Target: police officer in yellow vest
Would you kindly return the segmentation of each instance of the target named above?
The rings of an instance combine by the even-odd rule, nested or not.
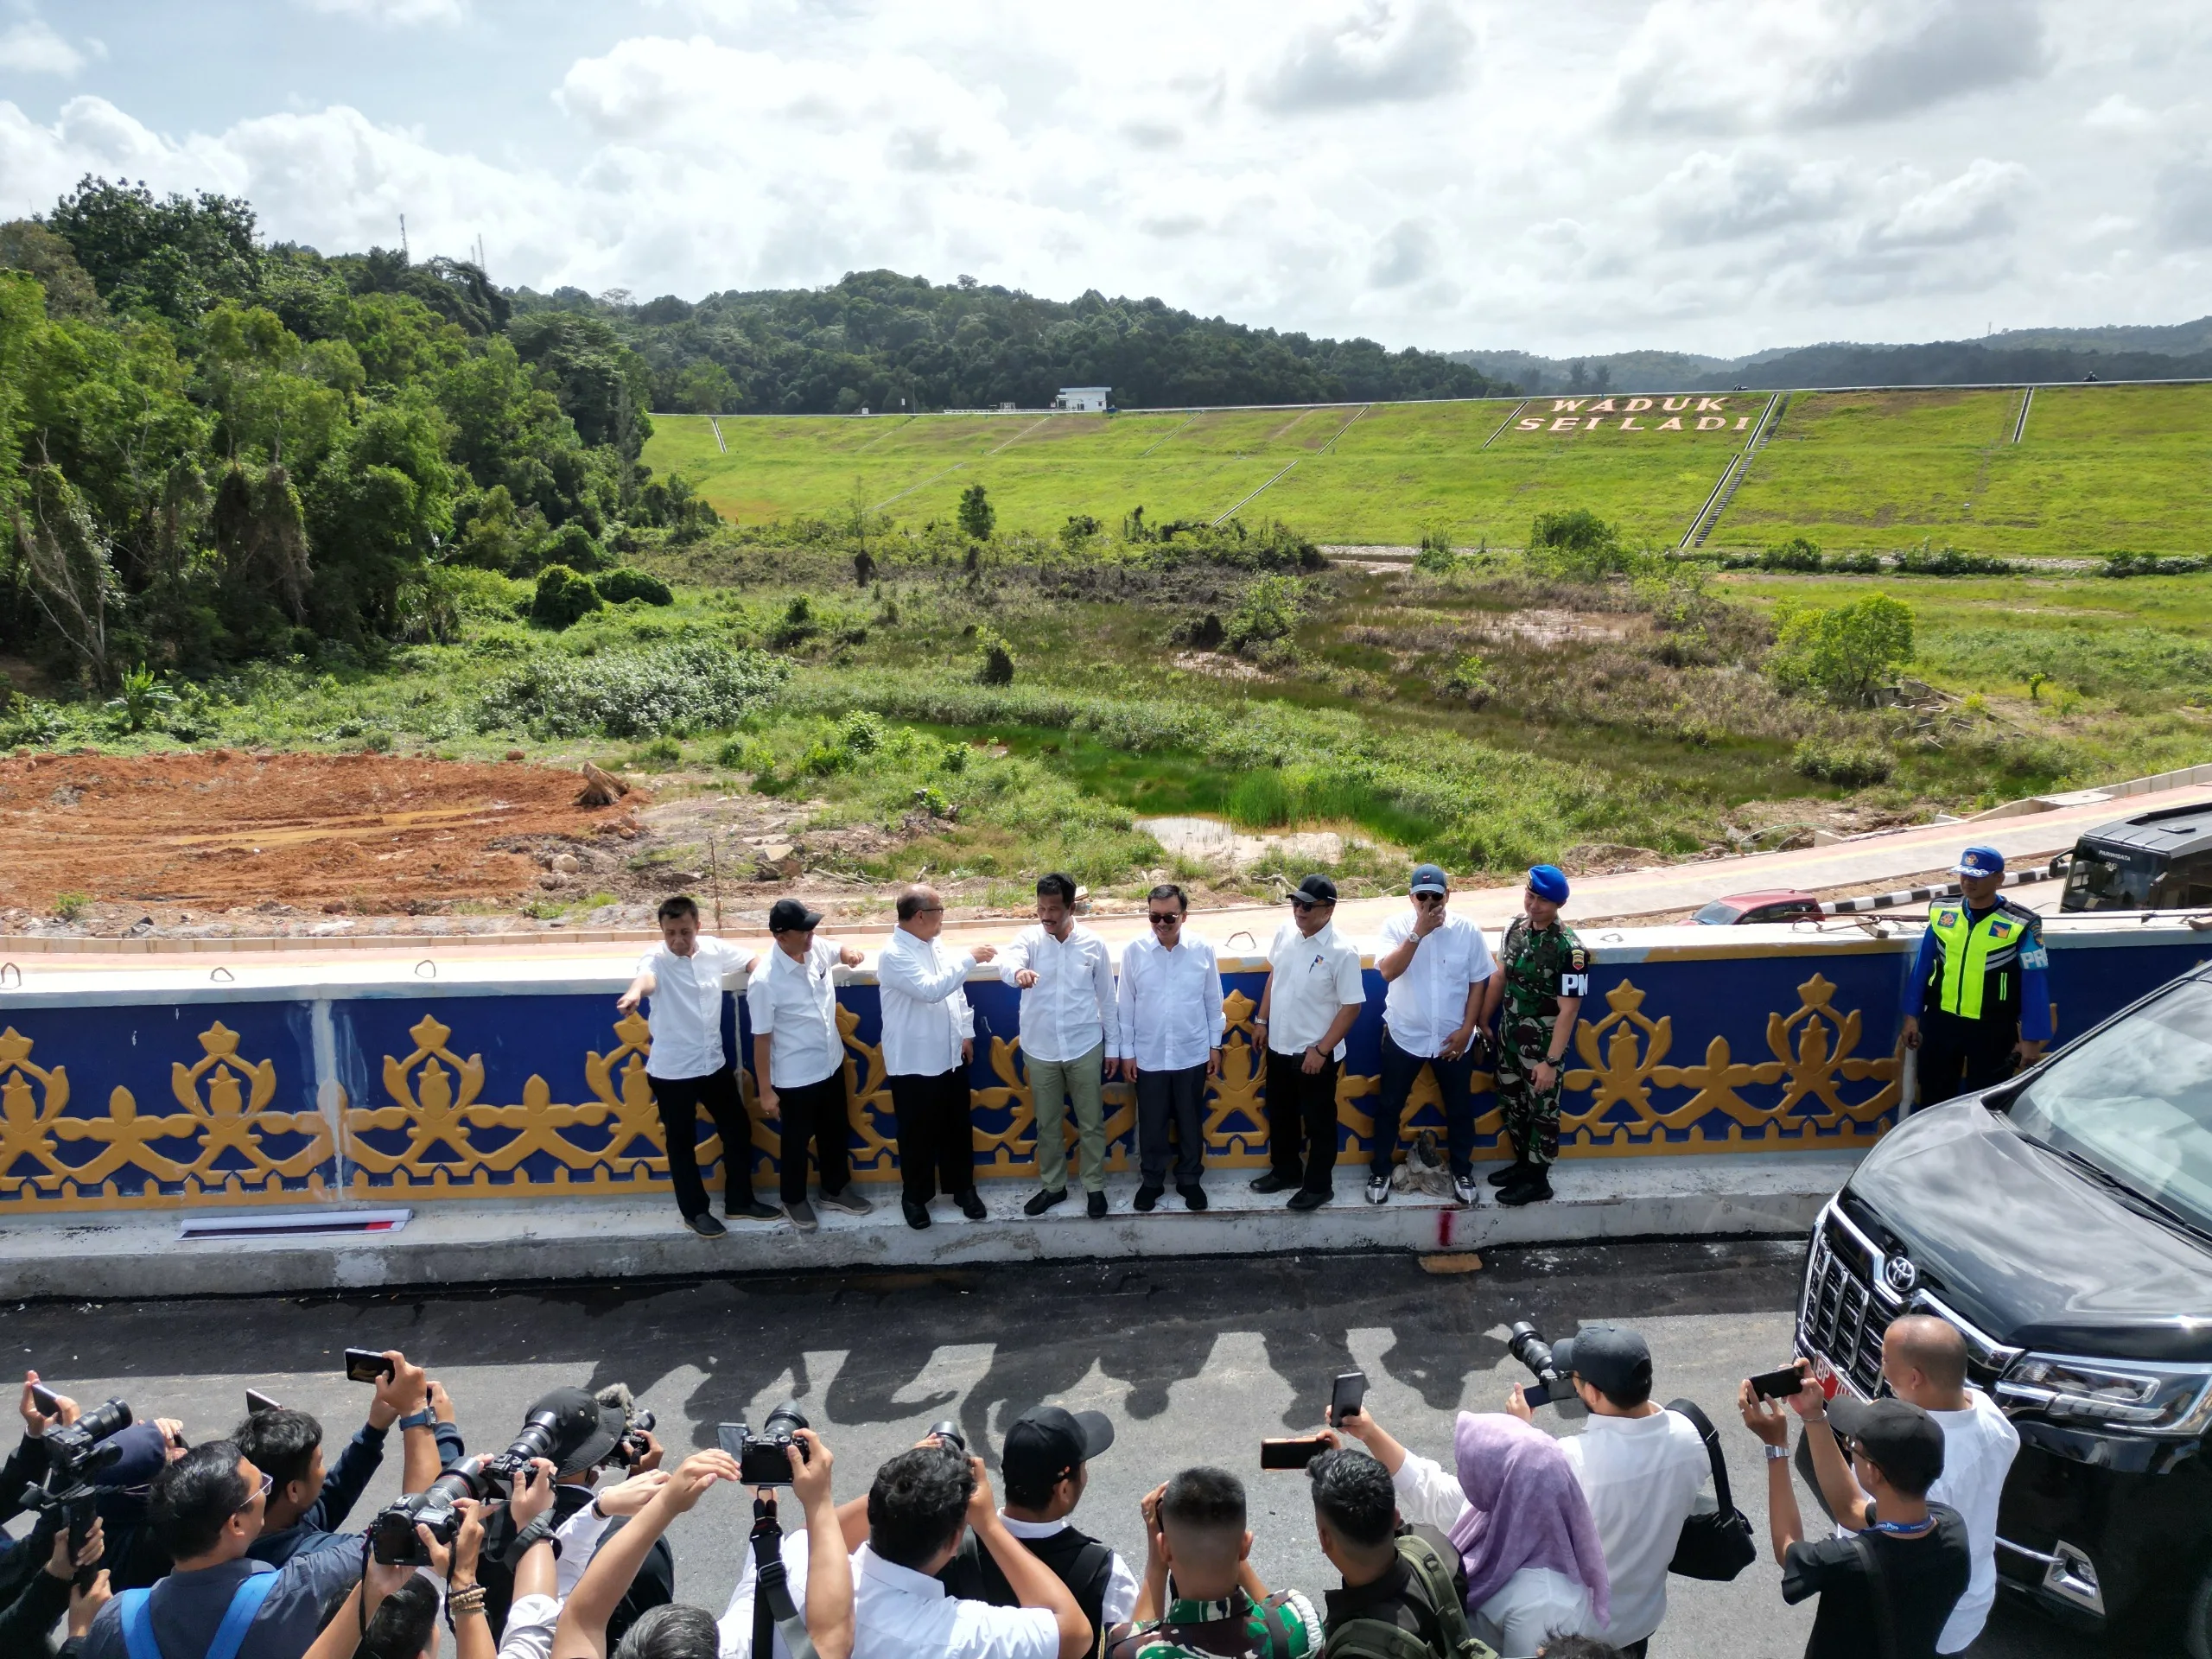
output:
[[[1924,1105],[1991,1088],[2038,1057],[2053,1034],[2053,1014],[2048,983],[2048,956],[2036,914],[1999,897],[2005,866],[2001,854],[1986,845],[1967,848],[1955,868],[1962,893],[1935,903],[1902,999],[1905,1046],[1918,1051],[1916,1098]]]

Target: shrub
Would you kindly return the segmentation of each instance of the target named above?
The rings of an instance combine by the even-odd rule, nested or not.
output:
[[[770,746],[755,737],[737,737],[725,741],[716,752],[716,764],[726,768],[756,773],[764,773],[772,769],[775,757]]]
[[[1594,581],[1632,569],[1633,556],[1622,546],[1618,526],[1602,519],[1589,508],[1575,508],[1537,513],[1532,524],[1529,549],[1531,563],[1570,580]]]
[[[1263,575],[1249,582],[1225,625],[1225,641],[1232,649],[1249,655],[1268,642],[1287,639],[1295,629],[1303,607],[1303,590],[1298,579],[1282,575]]]
[[[883,747],[885,734],[881,722],[873,712],[856,709],[847,715],[839,724],[839,742],[854,754],[874,754]]]
[[[683,759],[683,750],[674,739],[661,735],[653,739],[634,752],[626,764],[637,768],[664,771],[680,764]]]
[[[1895,564],[1900,573],[1927,576],[1981,576],[2019,574],[2024,568],[2021,563],[1997,556],[1968,553],[1948,547],[1932,553],[1924,547],[1899,553]]]
[[[804,644],[821,632],[821,624],[813,610],[810,598],[803,594],[792,598],[788,603],[783,616],[770,635],[768,643],[779,648],[787,649]]]
[[[1466,653],[1462,655],[1438,683],[1439,690],[1448,696],[1465,699],[1471,706],[1480,707],[1494,695],[1496,690],[1486,677],[1487,665],[1478,654]]]
[[[1175,630],[1175,640],[1201,650],[1216,650],[1222,645],[1227,632],[1218,613],[1208,612],[1198,617],[1188,620]]]
[[[594,579],[594,585],[606,602],[614,605],[638,600],[654,607],[671,606],[675,599],[671,587],[657,575],[629,567],[619,567]]]
[[[1791,767],[1802,776],[1847,787],[1862,787],[1887,781],[1894,768],[1894,760],[1888,751],[1874,744],[1807,738],[1796,745],[1791,756]]]
[[[582,524],[571,523],[563,526],[537,549],[537,557],[541,563],[565,565],[573,570],[589,572],[602,569],[607,562],[602,547]]]
[[[531,620],[538,625],[556,630],[568,628],[586,614],[602,607],[602,597],[591,580],[565,564],[553,564],[540,572],[531,607]]]
[[[1424,530],[1413,564],[1415,569],[1428,574],[1443,575],[1452,573],[1461,561],[1453,547],[1447,525],[1437,524]]]
[[[1070,515],[1057,534],[1064,548],[1073,552],[1084,543],[1098,536],[1103,527],[1099,520],[1090,514]]]
[[[518,728],[546,738],[598,734],[623,738],[727,728],[766,702],[789,677],[789,664],[757,652],[737,652],[704,641],[686,641],[639,652],[608,652],[585,659],[546,651],[495,682],[478,709],[477,723],[481,731]]]
[[[987,541],[993,533],[995,521],[995,509],[988,499],[986,486],[980,481],[969,486],[962,493],[958,503],[957,521],[962,532],[974,541]]]
[[[108,702],[107,707],[119,715],[128,733],[137,734],[143,730],[158,715],[178,707],[180,699],[147,665],[143,663],[122,674],[118,686],[120,695]]]
[[[2155,554],[2120,552],[2108,555],[2098,574],[2109,578],[2125,578],[2136,576],[2190,574],[2212,569],[2212,556],[2163,556]]]
[[[55,895],[54,913],[57,918],[64,922],[73,922],[81,918],[89,909],[91,901],[86,894],[77,892],[66,892]]]
[[[1844,607],[1825,609],[1786,604],[1777,607],[1777,640],[1768,666],[1777,685],[1787,690],[1815,693],[1840,704],[1863,706],[1873,703],[1914,655],[1913,616],[1909,606],[1879,593]]]
[[[1758,565],[1765,569],[1819,572],[1824,564],[1820,545],[1800,535],[1786,542],[1770,545],[1759,557]]]
[[[43,747],[55,741],[66,728],[66,719],[60,707],[39,701],[19,691],[10,691],[4,713],[0,713],[0,747]]]
[[[994,631],[982,630],[977,635],[978,665],[976,677],[982,684],[998,686],[1011,684],[1015,677],[1015,660],[1009,644]]]

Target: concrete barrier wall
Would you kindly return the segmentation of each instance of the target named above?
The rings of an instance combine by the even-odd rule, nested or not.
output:
[[[0,1215],[467,1198],[632,1195],[667,1191],[664,1146],[645,1075],[647,1028],[613,1007],[631,971],[626,957],[475,963],[456,957],[432,963],[370,962],[338,969],[246,966],[39,974],[0,988]],[[1833,925],[1822,931],[1768,928],[1619,930],[1585,935],[1595,960],[1565,1080],[1562,1154],[1570,1160],[1863,1148],[1893,1122],[1901,1093],[1896,997],[1918,929],[1879,937]],[[2172,921],[2058,922],[2049,930],[2062,1034],[2078,1032],[2212,955],[2212,937]],[[978,1016],[974,1089],[977,1173],[983,1179],[1032,1179],[1034,1128],[1016,1035],[1016,994],[986,968],[966,988]],[[1231,1169],[1265,1162],[1263,1061],[1249,1020],[1265,979],[1260,959],[1224,957],[1228,1033],[1223,1074],[1208,1093],[1206,1161]],[[895,1179],[897,1153],[871,969],[840,974],[855,1169],[863,1180]],[[1365,1162],[1372,1142],[1383,986],[1370,966],[1367,1008],[1352,1033],[1338,1093],[1339,1162]],[[1128,1169],[1134,1160],[1132,1090],[1108,1088],[1110,1166]],[[1477,1073],[1478,1137],[1486,1156],[1501,1141],[1491,1077]],[[1423,1073],[1402,1135],[1443,1123],[1434,1082]],[[734,1053],[749,1054],[749,1031],[736,981],[723,1014]],[[772,1179],[776,1137],[754,1117],[756,1183]],[[725,1151],[702,1120],[699,1160],[715,1166]]]

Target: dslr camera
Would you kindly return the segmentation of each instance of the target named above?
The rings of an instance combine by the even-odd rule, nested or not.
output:
[[[132,1408],[120,1398],[111,1398],[96,1409],[82,1414],[73,1425],[51,1427],[42,1438],[48,1465],[42,1482],[26,1485],[19,1503],[44,1516],[60,1516],[61,1527],[79,1542],[88,1535],[97,1517],[96,1491],[90,1478],[119,1460],[124,1448],[113,1444],[113,1437],[133,1423]],[[79,1581],[88,1583],[92,1569],[79,1569]]]
[[[644,1436],[655,1423],[651,1411],[605,1406],[579,1389],[556,1389],[535,1404],[517,1437],[500,1452],[466,1459],[438,1477],[424,1492],[403,1495],[378,1515],[370,1528],[375,1559],[383,1565],[429,1566],[428,1551],[416,1528],[424,1526],[441,1546],[450,1546],[462,1522],[456,1503],[462,1499],[486,1500],[509,1496],[517,1480],[525,1477],[534,1459],[548,1459],[557,1471],[570,1466],[594,1438],[605,1433],[603,1412],[620,1409],[625,1425],[599,1460],[627,1467],[644,1452]]]
[[[1581,1402],[1567,1376],[1557,1368],[1551,1345],[1531,1323],[1521,1320],[1509,1326],[1508,1346],[1511,1357],[1528,1370],[1535,1379],[1533,1384],[1522,1386],[1522,1398],[1529,1406],[1559,1405],[1567,1415],[1580,1412]]]
[[[777,1405],[765,1418],[762,1433],[755,1436],[744,1422],[718,1424],[718,1440],[721,1448],[738,1463],[741,1482],[750,1488],[787,1486],[792,1483],[787,1449],[797,1445],[803,1460],[811,1460],[804,1442],[797,1440],[794,1431],[811,1427],[806,1417],[796,1402],[787,1402]]]

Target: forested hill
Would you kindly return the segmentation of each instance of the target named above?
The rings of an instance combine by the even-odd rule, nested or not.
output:
[[[1063,385],[1107,385],[1122,408],[1479,397],[1513,388],[1437,353],[1390,351],[1367,339],[1316,339],[1200,317],[1153,299],[1106,298],[1094,290],[1065,303],[967,279],[945,286],[879,270],[851,274],[824,289],[718,292],[695,304],[669,296],[641,303],[563,288],[544,296],[523,289],[510,295],[517,318],[561,311],[605,321],[650,365],[654,408],[691,412],[802,413],[1045,405]]]

